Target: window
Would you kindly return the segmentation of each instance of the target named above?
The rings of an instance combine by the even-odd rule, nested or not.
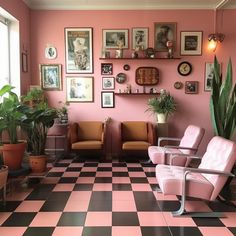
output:
[[[9,70],[10,72],[9,63],[9,28],[7,22],[4,18],[0,18],[0,57],[0,83],[3,84],[9,83]]]
[[[20,85],[21,87],[20,79],[21,75],[20,70],[20,42],[19,25],[19,21],[8,12],[0,7],[0,87],[6,84],[10,84],[15,87],[14,92],[18,95],[20,95]]]

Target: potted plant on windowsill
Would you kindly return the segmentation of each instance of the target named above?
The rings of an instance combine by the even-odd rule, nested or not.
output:
[[[157,122],[160,123],[166,123],[167,121],[168,116],[172,114],[176,111],[176,103],[174,99],[170,94],[170,93],[165,90],[161,90],[160,93],[161,94],[157,96],[159,97],[152,98],[148,100],[148,108],[149,109],[145,110],[151,112],[157,116]]]
[[[26,114],[28,126],[25,126],[25,131],[27,135],[28,150],[30,153],[30,165],[33,172],[35,172],[39,173],[44,172],[46,168],[47,158],[45,154],[45,149],[47,137],[48,129],[53,126],[55,117],[56,118],[58,118],[57,110],[48,106],[47,102],[46,102],[38,104],[34,107],[29,107],[29,108]]]
[[[24,126],[26,118],[25,111],[27,107],[21,104],[19,100],[17,95],[12,91],[14,87],[10,85],[4,85],[0,90],[0,96],[1,100],[0,105],[0,133],[5,135],[9,138],[9,142],[3,144],[2,148],[4,164],[8,166],[10,170],[16,170],[21,168],[21,165],[26,146],[26,142],[19,142],[18,137],[19,128]]]

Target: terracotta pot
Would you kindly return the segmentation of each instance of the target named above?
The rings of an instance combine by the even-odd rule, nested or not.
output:
[[[21,169],[21,165],[26,147],[26,143],[19,143],[17,144],[4,144],[2,149],[3,155],[3,160],[5,165],[8,166],[9,170],[16,170]]]
[[[29,162],[31,169],[33,173],[42,173],[46,171],[47,160],[47,156],[45,155],[41,155],[39,156],[30,156],[29,158]]]
[[[4,165],[0,167],[0,189],[4,186],[6,185],[8,173],[8,167]]]

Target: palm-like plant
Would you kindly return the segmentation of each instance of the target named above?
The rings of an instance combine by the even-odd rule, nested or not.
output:
[[[226,73],[226,77],[224,81],[222,81],[222,76],[220,70],[220,66],[216,57],[214,59],[214,74],[212,84],[212,92],[210,100],[210,109],[212,122],[214,130],[216,135],[221,136],[228,139],[231,139],[235,131],[236,127],[236,85],[233,86],[233,82],[232,81],[233,77],[232,72],[232,63],[230,58],[228,65]]]
[[[174,99],[170,94],[170,93],[165,90],[161,90],[161,92],[159,96],[154,98],[149,99],[148,102],[148,109],[145,111],[149,111],[155,114],[157,113],[161,113],[164,114],[169,115],[175,112],[176,110],[176,104]]]

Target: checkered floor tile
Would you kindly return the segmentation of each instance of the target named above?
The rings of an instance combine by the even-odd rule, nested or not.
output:
[[[139,161],[135,163],[114,161],[110,162],[84,161],[66,159],[62,160],[50,169],[46,177],[39,182],[32,181],[27,185],[22,183],[14,186],[7,195],[7,202],[6,206],[0,205],[0,236],[118,236],[122,235],[135,236],[202,236],[220,235],[225,236],[236,235],[236,208],[217,202],[207,204],[206,202],[189,199],[186,205],[186,210],[223,211],[227,218],[205,219],[186,217],[172,217],[171,212],[179,207],[179,197],[175,196],[165,196],[161,193],[157,193],[154,188],[158,187],[155,176],[155,169],[154,165]],[[236,185],[232,185],[233,196],[234,203],[236,199]]]

